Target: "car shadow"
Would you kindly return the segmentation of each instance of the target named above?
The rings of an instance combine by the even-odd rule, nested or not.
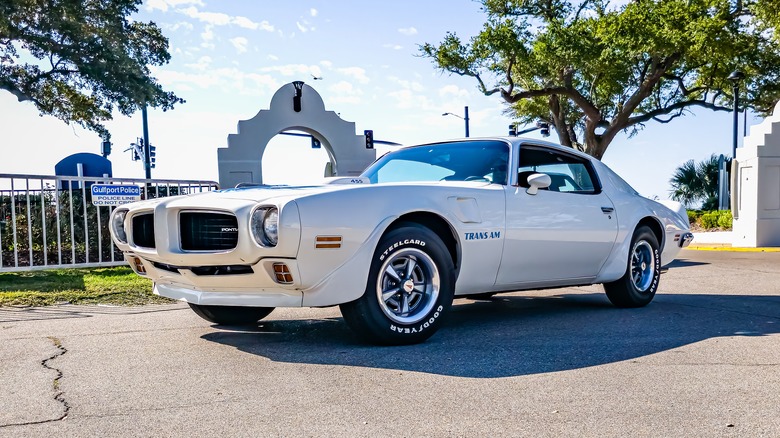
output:
[[[708,265],[711,263],[697,261],[693,261],[685,259],[676,259],[665,266],[666,269],[671,268],[675,268],[690,267],[697,266]]]
[[[202,336],[205,340],[231,346],[245,352],[280,362],[365,367],[419,372],[461,377],[490,378],[525,375],[569,370],[640,358],[715,337],[738,336],[761,336],[780,332],[780,296],[751,296],[659,294],[650,306],[637,309],[619,309],[612,307],[601,292],[537,297],[499,295],[490,301],[456,301],[446,323],[431,339],[419,345],[382,347],[362,344],[340,318],[264,321],[255,329],[247,331],[216,331]]]

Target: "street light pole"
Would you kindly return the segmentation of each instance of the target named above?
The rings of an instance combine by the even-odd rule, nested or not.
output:
[[[465,106],[464,109],[465,119],[464,117],[465,123],[465,136],[467,139],[470,135],[469,128],[469,110],[468,106]]]
[[[148,131],[147,108],[145,103],[142,108],[143,139],[145,179],[151,179],[151,166],[150,147]]]
[[[736,151],[738,143],[739,105],[739,84],[745,77],[744,73],[735,70],[726,78],[731,81],[733,85],[733,132],[732,155],[732,159],[736,159]]]
[[[460,115],[448,112],[443,113],[442,116],[446,116],[449,115],[457,117],[463,119],[465,123],[465,136],[467,139],[470,135],[469,117],[469,113],[468,106],[464,106],[464,116],[460,116]]]

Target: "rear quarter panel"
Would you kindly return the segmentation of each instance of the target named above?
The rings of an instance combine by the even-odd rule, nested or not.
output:
[[[637,194],[628,192],[619,188],[610,177],[610,173],[614,173],[602,163],[594,160],[594,164],[598,171],[604,191],[613,202],[618,222],[618,232],[615,246],[611,255],[605,264],[596,280],[597,283],[613,281],[622,277],[626,270],[631,241],[639,222],[646,218],[653,218],[664,232],[660,243],[662,250],[661,259],[662,267],[672,262],[678,253],[680,248],[674,240],[675,235],[688,231],[687,220],[683,220],[678,214],[661,204]]]

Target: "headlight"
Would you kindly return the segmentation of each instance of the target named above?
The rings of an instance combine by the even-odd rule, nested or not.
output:
[[[111,221],[111,229],[115,238],[121,243],[126,244],[127,242],[127,237],[124,226],[124,223],[128,210],[116,210],[112,216]]]
[[[263,227],[264,233],[266,237],[273,247],[278,243],[278,210],[275,208],[270,208],[267,212],[264,218],[263,223]]]
[[[278,242],[278,209],[274,207],[262,207],[254,210],[251,219],[251,228],[253,237],[258,244],[265,247],[274,247]]]

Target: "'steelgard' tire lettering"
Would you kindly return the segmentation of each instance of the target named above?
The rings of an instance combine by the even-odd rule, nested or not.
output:
[[[421,247],[426,246],[426,242],[421,240],[413,239],[405,239],[405,240],[397,242],[390,246],[380,255],[379,260],[384,262],[384,260],[390,252],[399,247],[406,245],[417,245]]]

